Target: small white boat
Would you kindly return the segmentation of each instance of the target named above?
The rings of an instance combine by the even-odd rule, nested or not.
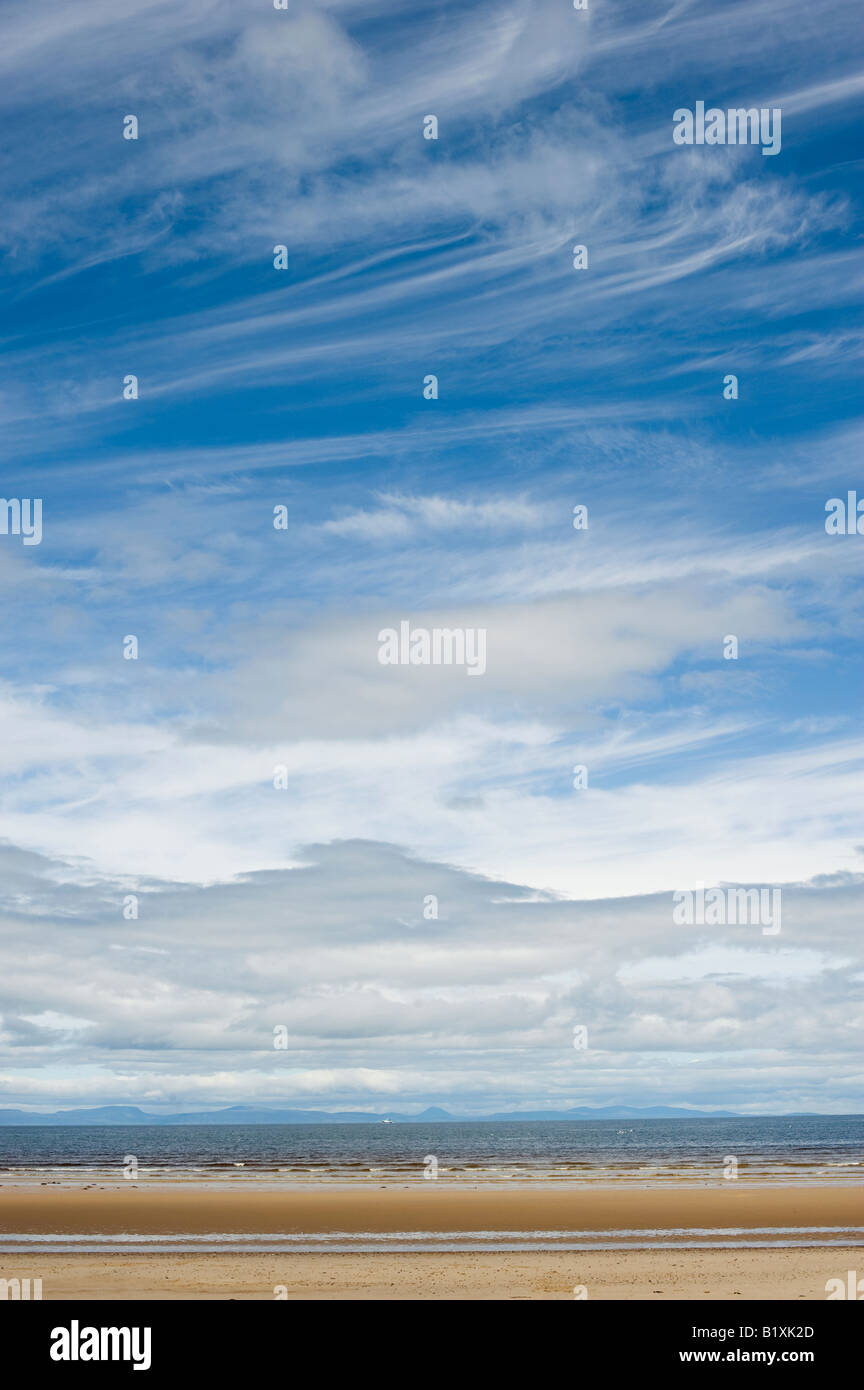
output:
[[[388,1125],[392,1123],[392,1121],[388,1118],[384,1118],[380,1123]]]

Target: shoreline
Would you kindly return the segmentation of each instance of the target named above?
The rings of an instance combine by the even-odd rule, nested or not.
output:
[[[351,1191],[396,1188],[424,1190],[426,1183],[418,1174],[378,1173],[368,1175],[305,1177],[255,1173],[243,1174],[161,1173],[141,1168],[135,1181],[119,1178],[117,1172],[75,1173],[48,1169],[52,1176],[0,1173],[0,1191],[36,1191],[51,1187],[67,1191],[98,1190],[121,1191],[131,1186],[170,1190],[208,1189],[226,1191]],[[662,1178],[601,1175],[597,1177],[536,1175],[511,1177],[456,1176],[440,1172],[435,1187],[442,1189],[505,1191],[542,1188],[560,1191],[720,1191],[732,1185],[714,1174],[694,1177],[674,1173]],[[864,1189],[864,1176],[742,1176],[740,1172],[733,1185],[739,1190],[801,1190]]]

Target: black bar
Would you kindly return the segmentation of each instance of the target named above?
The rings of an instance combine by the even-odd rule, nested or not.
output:
[[[173,1301],[14,1302],[0,1305],[7,1367],[11,1356],[21,1371],[49,1374],[53,1380],[107,1373],[158,1376],[187,1372],[213,1374],[221,1387],[234,1375],[276,1375],[307,1380],[310,1361],[317,1374],[330,1373],[343,1356],[353,1376],[383,1373],[388,1376],[456,1374],[462,1358],[478,1359],[487,1370],[499,1363],[512,1380],[514,1351],[537,1362],[532,1379],[547,1378],[557,1363],[556,1379],[583,1380],[588,1373],[615,1384],[620,1374],[700,1376],[706,1367],[734,1373],[740,1368],[771,1377],[793,1365],[824,1378],[857,1363],[862,1331],[861,1310],[830,1301],[742,1302],[560,1301],[542,1308],[522,1306],[509,1312],[503,1329],[501,1302],[416,1302],[330,1301],[231,1301]],[[51,1350],[102,1349],[102,1329],[118,1329],[117,1350],[130,1352],[126,1360],[52,1360]],[[109,1357],[115,1344],[109,1334],[104,1345]],[[87,1329],[101,1332],[96,1343]],[[134,1371],[134,1355],[143,1365]],[[150,1331],[149,1353],[144,1331]]]

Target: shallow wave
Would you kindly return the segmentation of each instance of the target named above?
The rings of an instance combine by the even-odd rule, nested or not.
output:
[[[612,1186],[668,1187],[726,1185],[732,1179],[722,1179],[723,1164],[713,1162],[662,1164],[605,1164],[576,1161],[548,1165],[536,1163],[439,1163],[437,1182],[449,1184],[553,1183],[581,1186]],[[137,1175],[128,1182],[166,1183],[201,1182],[210,1185],[287,1181],[315,1184],[380,1182],[389,1183],[424,1180],[424,1164],[414,1161],[410,1163],[387,1163],[376,1167],[367,1163],[246,1163],[138,1164]],[[860,1160],[804,1162],[794,1161],[740,1163],[735,1185],[784,1185],[848,1186],[864,1183],[864,1176],[854,1172],[864,1166]],[[47,1164],[15,1164],[0,1166],[0,1186],[18,1183],[65,1186],[93,1184],[124,1185],[121,1164],[99,1165],[64,1162]]]

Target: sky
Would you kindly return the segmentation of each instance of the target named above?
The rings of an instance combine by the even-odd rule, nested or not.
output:
[[[826,533],[826,502],[862,496],[861,125],[864,65],[859,6],[850,0],[755,0],[728,4],[534,0],[407,5],[390,0],[274,5],[268,0],[85,0],[60,8],[7,0],[0,13],[0,298],[0,478],[4,499],[42,499],[42,540],[1,533],[0,1105],[39,1109],[118,1103],[165,1111],[244,1103],[378,1111],[439,1105],[468,1113],[578,1105],[680,1105],[763,1113],[864,1111],[862,535]],[[673,112],[697,104],[782,111],[782,146],[675,144]],[[379,633],[402,624],[486,632],[486,667],[380,664]],[[783,927],[674,921],[673,895],[703,885],[780,887]]]

